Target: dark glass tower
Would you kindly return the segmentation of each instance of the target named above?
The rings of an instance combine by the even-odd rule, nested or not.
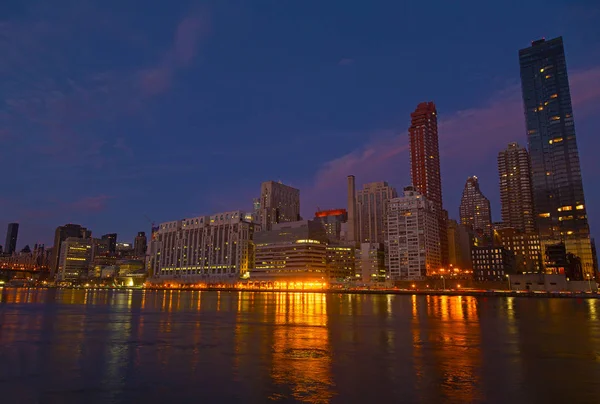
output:
[[[578,256],[582,261],[584,272],[592,274],[593,264],[589,231],[582,181],[568,77],[562,37],[546,41],[544,39],[533,42],[531,47],[519,51],[521,82],[531,167],[533,196],[537,224],[543,246],[564,241],[567,251]]]
[[[5,246],[4,252],[9,255],[13,254],[16,250],[17,237],[18,237],[19,223],[9,223],[7,229],[6,237]]]

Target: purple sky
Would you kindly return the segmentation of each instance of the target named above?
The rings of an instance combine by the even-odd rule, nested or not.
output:
[[[400,189],[410,182],[407,131],[412,110],[421,101],[435,101],[440,115],[440,140],[444,204],[455,219],[465,178],[477,174],[483,191],[491,200],[494,220],[500,219],[496,154],[510,141],[526,144],[519,83],[518,50],[537,38],[564,36],[584,181],[592,233],[600,232],[599,160],[600,62],[600,3],[589,1],[542,0],[493,2],[469,1],[392,2],[302,1],[147,1],[142,9],[136,2],[111,0],[3,1],[0,6],[0,130],[3,191],[0,195],[0,245],[8,222],[21,222],[18,248],[41,241],[51,246],[55,227],[68,222],[81,223],[98,235],[117,231],[120,240],[131,241],[138,230],[150,231],[145,215],[157,222],[234,209],[249,209],[262,181],[274,179],[300,188],[303,215],[310,218],[316,209],[345,207],[345,176],[355,174],[359,184],[383,179]]]

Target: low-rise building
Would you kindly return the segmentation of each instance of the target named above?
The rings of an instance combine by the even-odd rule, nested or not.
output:
[[[209,282],[234,282],[243,277],[247,277],[254,260],[254,245],[253,241],[254,233],[259,226],[252,221],[250,215],[240,211],[218,213],[211,216],[202,216],[170,222],[162,223],[153,234],[152,248],[149,255],[150,273],[156,278],[186,283],[191,283],[200,281]]]
[[[516,262],[514,253],[506,248],[499,246],[477,246],[472,248],[472,255],[473,273],[475,280],[482,281],[501,281],[506,279],[506,275],[516,273]]]
[[[69,237],[61,244],[57,277],[57,281],[77,281],[89,278],[88,274],[93,257],[93,248],[91,239],[86,239],[73,237]]]
[[[356,248],[351,244],[331,244],[326,247],[326,258],[328,277],[330,280],[343,281],[354,279],[356,270]]]
[[[542,252],[538,233],[524,233],[512,228],[503,228],[494,231],[494,237],[497,244],[501,245],[515,254],[516,262],[516,272],[525,273],[537,273],[543,271],[543,265]]]

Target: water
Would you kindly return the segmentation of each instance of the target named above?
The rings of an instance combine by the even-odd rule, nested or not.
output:
[[[0,289],[0,403],[40,403],[269,402],[374,402],[435,403],[450,402],[529,403],[600,403],[600,300],[450,297],[230,292],[36,290]]]

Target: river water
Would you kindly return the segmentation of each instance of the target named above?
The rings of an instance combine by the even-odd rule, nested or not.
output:
[[[2,289],[0,301],[0,403],[123,403],[236,402],[441,403],[596,403],[600,402],[600,300],[563,299],[450,297],[438,296],[328,294],[317,293],[65,290]]]

